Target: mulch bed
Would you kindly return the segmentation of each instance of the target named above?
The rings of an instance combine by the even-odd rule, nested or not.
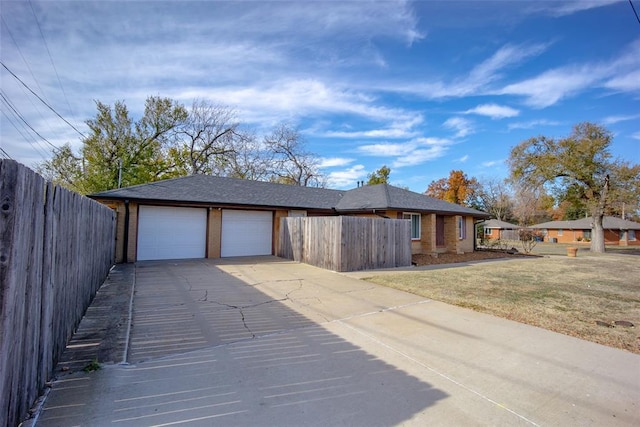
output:
[[[521,258],[529,255],[527,255],[520,253],[509,253],[502,251],[498,251],[482,250],[461,254],[447,253],[443,254],[439,254],[435,257],[429,254],[416,254],[412,255],[412,262],[418,266],[457,263],[461,263],[491,259],[508,258]]]

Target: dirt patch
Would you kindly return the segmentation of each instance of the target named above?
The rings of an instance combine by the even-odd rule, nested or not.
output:
[[[492,259],[513,258],[519,258],[526,257],[527,255],[519,253],[514,254],[501,251],[476,251],[468,253],[460,254],[447,253],[434,256],[427,254],[417,254],[412,256],[412,261],[414,265],[419,266],[458,263],[465,263]]]
[[[565,256],[528,257],[501,262],[473,263],[456,267],[391,273],[365,279],[373,282],[451,304],[548,329],[553,331],[640,354],[640,283],[637,279],[640,275],[640,266],[636,256],[612,254],[592,254],[572,258]],[[476,253],[448,257],[449,262],[477,261],[498,254]],[[429,261],[438,262],[448,259],[444,255]]]

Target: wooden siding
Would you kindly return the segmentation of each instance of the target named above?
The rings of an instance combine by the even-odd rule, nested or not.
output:
[[[46,182],[41,176],[12,160],[0,160],[0,412],[0,418],[7,425],[16,425],[22,420],[52,374],[55,365],[96,292],[105,279],[114,260],[115,215],[113,210],[94,201]]]
[[[281,218],[279,242],[276,254],[281,257],[336,271],[353,271],[369,269],[398,267],[411,265],[411,225],[409,221],[389,219],[340,216],[334,217]]]

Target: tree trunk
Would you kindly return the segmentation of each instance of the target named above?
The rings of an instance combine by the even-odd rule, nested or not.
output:
[[[596,253],[605,253],[605,246],[604,233],[603,222],[604,214],[594,214],[592,217],[592,237],[590,251]]]
[[[591,252],[596,253],[605,253],[605,244],[603,223],[605,207],[608,195],[610,184],[610,176],[607,174],[604,179],[603,187],[597,199],[597,204],[592,212],[592,231]]]

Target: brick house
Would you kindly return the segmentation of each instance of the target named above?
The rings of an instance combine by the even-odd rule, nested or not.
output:
[[[485,240],[519,240],[518,232],[522,227],[511,223],[495,219],[491,219],[489,220],[480,222],[477,226],[482,227],[482,235]]]
[[[291,216],[330,216],[343,215],[406,219],[411,221],[412,253],[463,253],[474,251],[474,225],[476,220],[487,219],[488,214],[386,184],[360,187],[346,191],[296,186],[202,175],[196,175],[96,193],[88,196],[115,209],[117,217],[116,262],[134,262],[138,260],[193,258],[216,258],[232,256],[271,255],[276,249],[281,217]]]
[[[592,222],[591,218],[583,218],[583,219],[567,221],[554,221],[538,224],[531,227],[532,228],[540,229],[544,235],[544,241],[548,242],[567,243],[571,243],[590,242],[592,234]],[[640,241],[637,236],[640,232],[640,223],[635,222],[615,217],[606,216],[603,221],[605,244],[625,246],[640,245]]]

